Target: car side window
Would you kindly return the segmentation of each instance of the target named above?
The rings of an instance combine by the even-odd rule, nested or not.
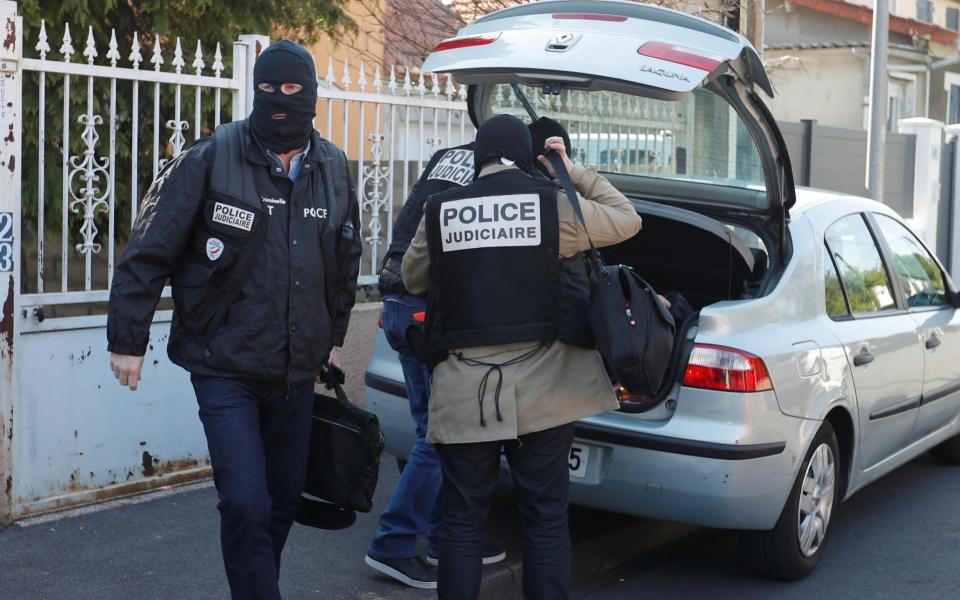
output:
[[[861,214],[855,214],[840,219],[827,229],[825,237],[827,245],[839,272],[850,308],[854,315],[872,313],[896,308],[895,296],[877,245]]]
[[[825,296],[825,306],[827,315],[835,319],[841,319],[849,316],[849,310],[846,301],[845,296],[836,268],[831,259],[829,253],[829,247],[824,254],[824,274]]]
[[[943,274],[935,260],[908,228],[890,217],[879,214],[875,216],[882,235],[891,251],[893,264],[892,269],[902,286],[909,307],[944,306],[948,304]]]

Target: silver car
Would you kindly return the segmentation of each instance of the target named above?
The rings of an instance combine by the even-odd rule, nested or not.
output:
[[[469,86],[470,115],[477,124],[494,113],[553,117],[568,127],[574,158],[601,171],[636,204],[645,226],[635,238],[603,251],[608,261],[631,265],[660,292],[679,292],[695,310],[681,325],[667,381],[654,397],[640,397],[618,387],[622,409],[578,421],[569,460],[573,503],[630,514],[741,531],[746,560],[766,576],[793,580],[811,572],[821,557],[836,503],[927,450],[955,464],[960,457],[960,300],[943,266],[897,214],[880,203],[841,194],[795,188],[785,142],[759,94],[773,94],[757,53],[741,35],[688,14],[630,2],[558,0],[518,6],[484,16],[438,46],[425,65],[427,71],[448,73]],[[366,378],[368,406],[379,415],[390,453],[403,458],[415,439],[397,358],[380,335]]]

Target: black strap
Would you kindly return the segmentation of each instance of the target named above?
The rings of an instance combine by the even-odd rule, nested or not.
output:
[[[544,348],[550,348],[548,343],[541,343],[530,350],[502,363],[487,362],[479,359],[474,359],[464,356],[462,352],[451,352],[450,354],[460,361],[469,366],[483,366],[488,368],[480,383],[478,391],[478,398],[480,414],[480,427],[486,427],[486,422],[483,412],[484,401],[489,380],[491,375],[496,373],[498,380],[495,388],[494,395],[496,418],[499,423],[503,421],[500,405],[500,397],[503,381],[502,367],[517,365],[532,358]]]
[[[586,225],[584,216],[575,186],[572,181],[560,155],[554,151],[550,151],[545,155],[553,168],[556,179],[560,182],[577,218],[582,226],[587,236],[590,247],[590,251],[586,255],[587,264],[599,273],[604,273],[604,262],[593,242]]]

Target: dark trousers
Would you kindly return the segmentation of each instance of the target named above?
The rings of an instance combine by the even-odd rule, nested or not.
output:
[[[310,432],[313,389],[313,381],[290,385],[252,382],[226,378],[191,376],[198,401],[200,418],[206,434],[219,500],[218,507],[221,517],[221,545],[226,572],[233,600],[278,600],[280,596],[278,582],[281,554],[298,507],[304,485]]]
[[[441,600],[474,600],[479,597],[481,577],[481,529],[486,517],[499,470],[501,448],[507,457],[514,484],[514,498],[521,517],[524,535],[523,580],[523,597],[528,600],[567,600],[570,596],[570,544],[567,513],[569,485],[569,452],[574,436],[573,424],[520,436],[519,440],[438,445],[443,475],[443,518],[440,539],[438,594]]]

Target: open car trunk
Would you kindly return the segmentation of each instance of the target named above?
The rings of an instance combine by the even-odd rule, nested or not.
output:
[[[618,390],[622,410],[628,412],[644,412],[661,404],[682,374],[693,343],[688,332],[696,325],[699,309],[722,300],[740,300],[753,297],[767,276],[769,259],[765,250],[749,246],[735,229],[705,215],[679,208],[645,201],[632,200],[643,220],[642,229],[636,236],[619,244],[601,249],[607,264],[622,264],[630,266],[660,294],[680,293],[694,311],[676,320],[676,335],[672,357],[660,389],[656,395],[647,397],[631,395],[624,390]]]
[[[627,241],[605,248],[601,251],[608,264],[622,264],[630,266],[662,295],[672,291],[680,292],[695,310],[721,300],[735,300],[744,298],[750,283],[763,275],[768,260],[765,251],[750,248],[734,230],[711,218],[691,211],[635,200],[638,212],[643,220],[641,232]]]

